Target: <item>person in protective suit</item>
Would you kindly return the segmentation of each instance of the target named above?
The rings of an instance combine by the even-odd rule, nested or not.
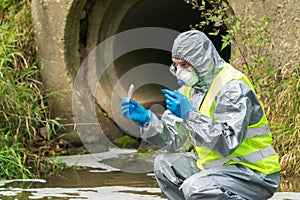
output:
[[[273,195],[280,183],[280,169],[278,155],[272,147],[272,138],[268,121],[265,114],[264,109],[255,92],[253,86],[245,75],[221,59],[213,44],[203,32],[195,30],[191,30],[178,35],[174,42],[172,50],[172,59],[173,63],[170,68],[171,73],[175,75],[181,87],[174,92],[164,88],[162,91],[166,99],[166,109],[160,119],[154,114],[137,102],[131,99],[128,104],[125,97],[122,102],[122,114],[140,125],[141,135],[144,140],[171,152],[156,157],[154,164],[154,171],[156,179],[163,193],[171,200],[192,199],[246,199],[257,200],[268,199]],[[182,152],[183,147],[191,142],[195,151],[191,152]]]

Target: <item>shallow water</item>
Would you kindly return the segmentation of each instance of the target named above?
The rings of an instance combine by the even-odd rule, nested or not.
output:
[[[50,178],[43,180],[29,180],[25,182],[23,180],[19,180],[2,182],[0,190],[0,199],[6,200],[7,199],[51,199],[148,199],[162,199],[162,196],[154,178],[151,174],[144,174],[138,173],[134,174],[123,172],[106,172],[102,170],[90,169],[83,169],[79,170],[71,169],[64,169],[59,175],[50,177]]]
[[[72,165],[76,163],[76,165],[84,167],[83,169],[64,169],[57,175],[45,179],[29,180],[12,180],[0,181],[0,199],[4,200],[11,199],[17,199],[26,200],[30,199],[53,200],[77,200],[81,199],[96,200],[114,200],[118,199],[123,200],[166,200],[166,198],[162,195],[153,175],[151,172],[136,173],[132,173],[121,171],[115,168],[102,163],[101,160],[111,158],[121,153],[124,155],[131,151],[121,152],[114,151],[109,153],[109,156],[103,154],[95,156],[88,155],[78,156],[70,156],[63,159],[65,163]],[[275,200],[300,200],[300,191],[298,179],[293,179],[289,181],[285,180],[276,194],[270,199]],[[134,164],[130,166],[134,168]]]

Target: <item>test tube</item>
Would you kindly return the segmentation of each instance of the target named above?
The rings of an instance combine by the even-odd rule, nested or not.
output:
[[[134,89],[135,85],[134,87],[134,84],[130,84],[129,90],[128,91],[127,100],[126,100],[128,104],[132,96]]]

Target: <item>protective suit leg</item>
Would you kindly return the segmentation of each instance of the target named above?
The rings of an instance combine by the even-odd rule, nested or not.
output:
[[[244,199],[255,200],[259,199],[262,200],[270,198],[274,193],[279,184],[280,180],[279,176],[279,172],[271,175],[266,175],[262,173],[256,172],[244,166],[240,165],[230,165],[228,166],[202,171],[192,176],[185,180],[180,188],[182,189],[185,199],[191,200],[202,199]]]
[[[173,153],[163,154],[156,157],[154,164],[154,171],[156,179],[162,191],[167,197],[170,200],[185,200],[184,196],[182,192],[179,188],[184,181],[186,179],[196,173],[200,171],[196,165],[197,157],[196,153],[188,152],[186,153]]]

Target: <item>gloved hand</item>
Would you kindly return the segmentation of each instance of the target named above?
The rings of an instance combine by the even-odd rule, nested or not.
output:
[[[151,111],[146,109],[140,104],[132,99],[131,98],[129,102],[127,102],[127,98],[124,98],[122,101],[122,108],[121,106],[122,113],[126,118],[132,120],[136,122],[141,126],[142,126],[146,123],[149,122],[152,116],[152,115]]]
[[[174,91],[174,92],[167,89],[163,89],[162,91],[164,94],[166,99],[166,103],[167,109],[171,111],[172,113],[181,118],[185,121],[189,115],[189,114],[192,110],[196,110],[190,103],[186,96],[177,91]]]

